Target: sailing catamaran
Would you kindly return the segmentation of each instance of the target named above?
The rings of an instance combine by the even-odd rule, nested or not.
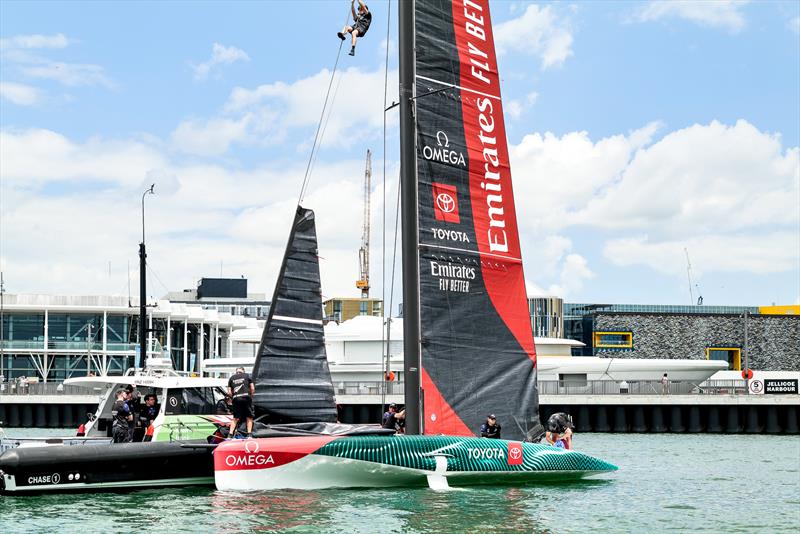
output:
[[[536,443],[544,432],[538,418],[536,354],[527,306],[488,0],[408,0],[400,2],[400,84],[404,331],[406,436],[390,436],[335,424],[335,405],[325,353],[313,212],[299,206],[254,368],[256,387],[255,404],[274,425],[253,439],[224,442],[214,452],[216,486],[223,490],[303,489],[424,485],[436,488],[469,484],[514,484],[544,480],[569,480],[614,470],[616,466],[581,453]],[[490,411],[504,423],[504,440],[476,438],[473,430]]]

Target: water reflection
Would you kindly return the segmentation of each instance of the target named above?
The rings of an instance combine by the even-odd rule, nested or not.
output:
[[[329,522],[328,518],[330,507],[321,492],[307,490],[281,491],[250,493],[238,493],[215,491],[211,497],[211,507],[214,511],[213,523],[223,530],[230,531],[231,527],[235,528],[240,524],[243,532],[271,532],[288,530],[301,531],[309,525],[321,525]],[[247,524],[241,525],[243,518]]]

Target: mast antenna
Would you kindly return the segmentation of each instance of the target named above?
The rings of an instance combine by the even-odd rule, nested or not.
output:
[[[366,155],[363,196],[363,217],[361,246],[359,250],[359,278],[356,282],[356,287],[361,290],[361,298],[365,299],[369,297],[369,291],[370,287],[369,278],[370,215],[370,203],[371,181],[372,170],[371,169],[371,152],[368,148]]]

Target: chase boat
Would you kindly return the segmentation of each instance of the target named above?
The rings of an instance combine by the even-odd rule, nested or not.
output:
[[[73,378],[66,380],[65,384],[87,387],[97,391],[100,396],[99,407],[85,425],[85,437],[6,440],[10,449],[0,454],[0,494],[12,494],[137,489],[171,486],[213,485],[213,458],[206,439],[231,423],[230,415],[216,415],[216,403],[224,397],[225,380],[181,375],[156,362],[148,361],[148,367],[142,372],[129,371],[126,375]],[[150,427],[135,429],[133,443],[111,444],[112,420],[111,414],[116,390],[130,385],[136,387],[142,400],[147,393],[157,394],[158,414]]]

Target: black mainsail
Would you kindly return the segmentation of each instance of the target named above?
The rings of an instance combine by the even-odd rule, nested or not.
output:
[[[320,276],[314,212],[298,206],[282,263],[253,370],[253,377],[256,387],[254,402],[258,415],[265,415],[262,421],[268,423],[335,422],[337,418],[333,387],[326,355],[322,311]]]
[[[416,189],[418,230],[409,246],[404,245],[404,296],[415,290],[420,293],[418,321],[415,309],[405,316],[407,343],[419,343],[423,414],[422,423],[424,434],[473,435],[489,413],[496,413],[506,439],[535,439],[540,431],[536,371],[536,356],[526,295],[492,29],[487,0],[417,0],[414,4],[413,44],[405,41],[415,52],[413,77],[416,161],[403,158],[403,193]],[[401,51],[401,100],[410,97],[408,71],[404,70]],[[415,355],[406,345],[406,355],[413,370]],[[401,1],[401,41],[410,28],[404,27]],[[418,262],[419,273],[414,273],[407,262]]]

